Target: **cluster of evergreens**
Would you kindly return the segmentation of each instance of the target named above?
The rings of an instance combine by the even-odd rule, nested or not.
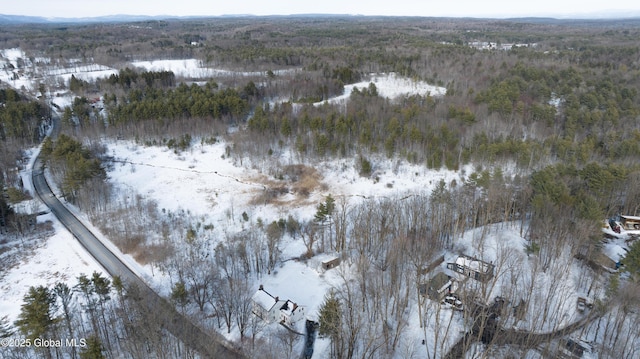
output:
[[[384,152],[390,157],[401,156],[415,163],[422,162],[431,168],[439,168],[445,165],[450,168],[458,168],[460,151],[456,151],[459,139],[446,123],[439,126],[428,122],[428,117],[434,113],[434,98],[411,97],[398,104],[392,104],[388,100],[372,95],[376,93],[375,85],[368,88],[354,93],[347,107],[346,115],[340,108],[329,106],[323,107],[305,106],[297,115],[292,113],[290,106],[286,104],[269,109],[258,109],[248,122],[248,128],[256,135],[264,138],[264,143],[276,143],[280,141],[293,144],[298,152],[304,156],[315,157],[333,156],[348,157],[363,152]]]
[[[44,142],[41,149],[41,154],[44,160],[48,162],[53,170],[62,173],[63,178],[61,186],[64,195],[68,197],[71,201],[75,200],[78,191],[91,179],[96,178],[103,180],[106,178],[106,173],[99,159],[78,141],[68,135],[62,134],[55,141],[48,137]]]
[[[534,173],[531,177],[531,183],[533,190],[533,203],[542,208],[550,204],[558,206],[565,210],[575,209],[571,215],[575,218],[582,218],[597,222],[607,215],[611,216],[621,211],[625,213],[635,210],[640,199],[634,188],[630,188],[629,177],[632,173],[637,175],[637,170],[614,164],[602,165],[593,162],[579,168],[573,165],[559,164],[547,167]],[[604,208],[602,204],[607,204],[614,207]],[[609,212],[604,214],[603,210]]]
[[[120,70],[118,75],[112,74],[107,78],[106,83],[113,85],[119,85],[124,88],[130,88],[135,84],[141,82],[148,87],[155,86],[164,88],[173,87],[175,84],[175,76],[173,72],[169,71],[144,71],[139,73],[127,67],[127,68]]]
[[[76,78],[75,75],[72,75],[69,82],[69,89],[73,92],[78,93],[81,91],[85,91],[89,90],[91,86],[88,82],[81,79]]]
[[[126,97],[105,103],[109,108],[109,123],[115,125],[143,121],[168,121],[193,118],[228,119],[230,123],[247,115],[249,109],[247,99],[243,97],[241,92],[231,88],[219,89],[215,82],[210,82],[203,86],[194,84],[190,86],[182,83],[174,89],[162,89],[151,87],[146,87],[129,91]],[[114,98],[106,95],[107,100]]]
[[[97,123],[97,117],[95,113],[92,109],[90,100],[85,97],[75,97],[71,106],[65,107],[62,117],[62,122],[64,125],[75,126],[82,128],[87,128]]]
[[[4,141],[11,139],[24,143],[35,143],[40,140],[43,134],[40,130],[40,126],[45,118],[48,114],[48,109],[39,102],[27,100],[24,96],[12,89],[0,89],[0,140]]]

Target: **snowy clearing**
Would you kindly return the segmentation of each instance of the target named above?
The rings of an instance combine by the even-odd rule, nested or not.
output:
[[[446,88],[437,86],[431,85],[426,82],[413,80],[399,76],[395,73],[387,74],[370,74],[371,79],[368,81],[363,81],[358,83],[346,85],[343,95],[332,98],[327,101],[330,104],[342,104],[348,99],[355,88],[360,90],[368,88],[371,83],[375,85],[379,96],[385,97],[390,99],[394,99],[404,95],[437,96],[442,96],[446,94]],[[315,106],[325,103],[323,102],[314,103]]]
[[[268,71],[236,71],[212,68],[206,66],[202,61],[195,59],[185,59],[183,60],[163,60],[141,61],[135,61],[131,63],[134,67],[142,68],[148,71],[171,71],[177,76],[195,79],[204,79],[220,77],[246,77],[261,76],[265,77]],[[294,70],[277,70],[271,71],[276,75],[281,75],[298,71]]]

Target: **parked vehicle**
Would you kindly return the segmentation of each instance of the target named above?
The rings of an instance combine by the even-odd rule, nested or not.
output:
[[[465,308],[464,307],[462,302],[457,295],[453,294],[449,294],[442,299],[441,304],[446,308],[450,308],[456,310],[461,311]]]
[[[580,339],[568,338],[565,342],[564,346],[562,347],[562,351],[566,354],[570,355],[574,357],[580,358],[586,353],[592,353],[592,348],[591,343],[585,341]]]

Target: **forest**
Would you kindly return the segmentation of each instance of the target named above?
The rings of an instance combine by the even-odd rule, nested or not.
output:
[[[72,75],[67,82],[43,76],[32,89],[13,89],[10,82],[0,84],[0,181],[4,195],[0,199],[0,257],[8,266],[11,245],[34,246],[19,239],[48,229],[33,225],[13,207],[31,195],[25,190],[17,170],[25,165],[25,151],[43,141],[40,153],[66,200],[83,212],[124,253],[170,277],[170,303],[205,329],[237,335],[240,349],[246,357],[299,357],[300,341],[285,330],[270,330],[252,314],[251,297],[257,284],[292,260],[282,255],[285,242],[300,241],[305,249],[295,261],[309,261],[321,254],[335,254],[348,264],[319,307],[319,336],[329,343],[325,358],[455,357],[454,329],[459,321],[473,339],[463,343],[462,353],[475,350],[485,357],[521,357],[536,349],[541,357],[557,357],[562,348],[542,345],[537,336],[507,331],[504,337],[483,334],[493,322],[470,311],[443,317],[440,306],[418,299],[422,268],[438,254],[457,250],[459,237],[475,229],[484,241],[490,228],[511,228],[526,238],[526,253],[501,248],[495,265],[509,275],[499,279],[504,296],[523,303],[526,313],[504,309],[499,316],[504,326],[525,323],[527,332],[561,331],[564,290],[560,284],[572,265],[584,270],[575,287],[598,298],[591,316],[585,316],[581,334],[590,335],[594,358],[632,358],[638,355],[640,243],[631,240],[617,273],[604,273],[575,258],[578,253],[601,251],[603,220],[621,215],[640,216],[640,47],[640,21],[550,21],[361,17],[261,17],[153,21],[132,24],[0,26],[0,49],[20,48],[30,57],[17,67],[8,61],[2,65],[5,71],[24,70],[44,57],[116,68],[117,72],[94,80]],[[0,336],[20,334],[27,338],[66,336],[89,338],[86,347],[18,350],[0,357],[95,358],[138,357],[196,357],[195,353],[159,327],[142,326],[152,315],[136,300],[135,289],[96,273],[64,283],[30,288],[17,321],[0,317]],[[160,207],[155,199],[111,183],[109,173],[123,164],[108,151],[109,141],[128,141],[139,146],[167,148],[178,156],[206,144],[226,143],[223,158],[252,169],[265,162],[270,187],[251,205],[273,204],[290,192],[311,204],[313,215],[305,217],[283,209],[272,218],[253,217],[249,206],[225,212],[226,221]],[[434,183],[434,190],[356,201],[312,182],[315,168],[332,161],[350,161],[360,177],[376,182],[387,163],[414,165],[427,171],[454,171],[465,180]],[[442,87],[446,93],[406,94],[393,99],[382,96],[373,81],[363,88],[355,88],[344,103],[330,103],[348,85],[365,82],[384,72]],[[196,59],[205,68],[226,70],[214,78],[133,67],[135,61]],[[476,297],[488,303],[495,282],[464,288],[467,302]],[[402,338],[419,326],[433,328],[420,350]],[[531,263],[532,277],[550,277],[548,287],[511,270],[518,261]],[[59,137],[43,139],[55,110],[59,113]],[[54,99],[67,91],[74,101],[58,109]],[[427,313],[418,323],[410,319],[414,305]],[[476,43],[497,44],[479,49]],[[522,320],[539,312],[537,320]]]

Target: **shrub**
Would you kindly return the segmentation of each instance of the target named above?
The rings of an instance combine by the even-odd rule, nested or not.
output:
[[[360,156],[359,166],[360,168],[360,175],[364,177],[369,177],[372,173],[372,165],[370,161],[363,156]]]

